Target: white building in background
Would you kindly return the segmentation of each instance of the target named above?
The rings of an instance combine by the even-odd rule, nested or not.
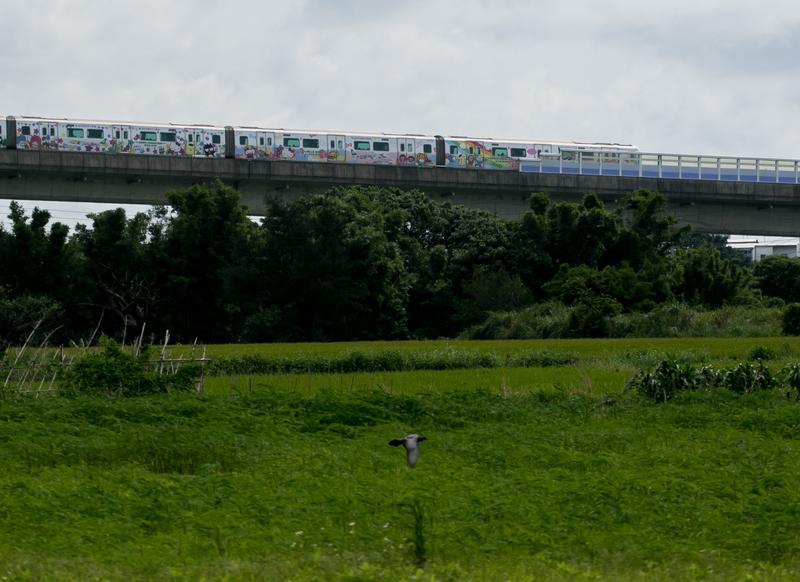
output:
[[[776,255],[786,256],[792,258],[798,258],[798,243],[793,244],[758,244],[753,246],[752,251],[752,260],[756,262],[767,256]]]
[[[728,242],[728,246],[749,254],[752,261],[756,262],[768,256],[776,255],[794,258],[800,257],[800,239],[787,237],[773,237],[757,239],[731,236]]]

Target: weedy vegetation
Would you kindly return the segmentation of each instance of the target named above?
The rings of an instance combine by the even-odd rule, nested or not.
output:
[[[197,370],[154,380],[150,367],[132,363],[124,348],[110,344],[78,355],[55,391],[6,393],[0,403],[0,577],[11,580],[481,580],[796,580],[800,575],[800,488],[800,367],[797,341],[791,337],[726,340],[504,342],[233,346],[208,346],[217,375],[205,377],[205,390],[196,392]],[[415,431],[429,436],[415,470],[386,442],[390,436]],[[275,366],[265,373],[263,363],[324,361],[329,368]],[[247,356],[259,365],[226,376],[225,367]]]

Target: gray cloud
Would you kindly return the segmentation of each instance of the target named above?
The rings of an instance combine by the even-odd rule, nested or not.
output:
[[[408,0],[401,3],[360,0],[257,3],[180,0],[162,1],[20,0],[0,10],[8,37],[0,58],[3,92],[1,113],[164,121],[204,122],[352,130],[439,133],[630,142],[650,151],[753,155],[800,158],[800,146],[787,129],[798,116],[800,88],[798,70],[800,5],[791,2],[695,1],[522,2]]]

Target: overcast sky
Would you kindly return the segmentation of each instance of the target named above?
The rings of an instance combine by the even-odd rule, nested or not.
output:
[[[207,0],[0,0],[3,41],[0,51],[0,114],[328,129],[633,143],[645,151],[800,158],[800,33],[800,3],[795,1],[685,0],[522,1],[424,0],[292,0],[285,2],[223,2]]]

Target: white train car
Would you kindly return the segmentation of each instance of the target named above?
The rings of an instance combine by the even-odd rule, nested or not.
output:
[[[622,153],[639,150],[633,146],[624,144],[590,144],[578,142],[557,142],[542,140],[503,140],[470,138],[462,136],[444,137],[445,159],[444,166],[452,168],[492,169],[497,170],[519,170],[520,163],[547,160],[573,159],[577,150],[598,150],[603,149]]]
[[[184,126],[172,124],[133,124],[125,122],[26,117],[15,117],[15,148],[25,150],[53,150],[100,153],[131,153],[143,155],[163,155],[209,157],[226,157],[225,128],[216,126]]]
[[[131,124],[129,128],[129,135],[122,148],[117,151],[121,153],[131,153],[143,155],[168,155],[192,157],[204,157],[225,158],[227,153],[226,140],[226,127],[206,125],[150,124]]]
[[[361,164],[385,165],[416,166],[420,167],[436,165],[436,138],[417,135],[385,134],[375,134],[364,133],[360,134],[345,134],[347,155],[345,160],[350,163]]]
[[[234,127],[235,158],[240,159],[264,159],[268,160],[366,164],[377,165],[436,166],[436,138],[419,135],[407,135],[331,132],[321,132],[309,130],[266,129],[254,127]]]

